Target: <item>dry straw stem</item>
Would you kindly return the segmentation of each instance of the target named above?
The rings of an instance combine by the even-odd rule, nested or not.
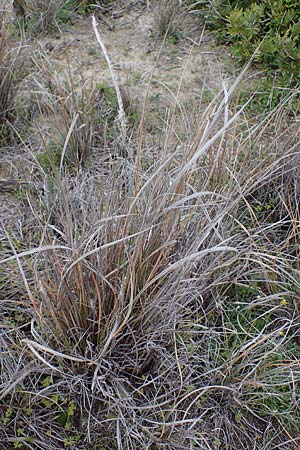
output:
[[[177,0],[160,0],[158,10],[158,28],[159,34],[163,36],[167,36],[173,34],[176,30],[176,20],[180,12],[180,7],[182,3]]]
[[[103,40],[101,37],[95,17],[96,16],[92,16],[92,24],[93,28],[97,41],[99,44],[104,56],[109,68],[114,87],[116,92],[118,103],[119,109],[119,113],[117,119],[120,123],[121,135],[122,135],[123,143],[125,142],[127,133],[127,128],[126,117],[122,97],[119,85],[117,76],[110,58],[107,51]]]

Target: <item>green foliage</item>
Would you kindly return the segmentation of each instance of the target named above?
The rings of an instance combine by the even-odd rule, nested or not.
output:
[[[52,380],[50,376],[47,376],[47,377],[43,379],[42,384],[43,387],[48,387],[52,384]]]
[[[298,2],[291,0],[267,0],[262,2],[258,0],[247,1],[239,0],[213,0],[199,3],[198,7],[203,15],[209,28],[215,31],[216,36],[221,43],[231,44],[232,51],[238,61],[244,63],[256,52],[254,62],[261,67],[269,69],[268,75],[269,91],[272,87],[274,73],[278,72],[277,83],[280,87],[297,86],[299,82],[300,64],[300,10]],[[272,99],[272,106],[266,96],[262,101],[263,105],[259,110],[263,110],[265,105],[270,107],[277,104],[283,96],[285,90],[277,90]]]
[[[96,88],[98,92],[103,98],[105,103],[106,111],[101,114],[95,114],[95,120],[97,124],[105,123],[107,130],[107,136],[110,140],[117,136],[118,130],[116,124],[116,118],[118,114],[118,102],[116,94],[115,89],[111,86],[105,81],[103,81],[96,84]],[[127,125],[134,127],[138,125],[140,115],[138,110],[135,105],[128,91],[121,91],[123,105],[127,120]]]
[[[71,13],[75,8],[76,6],[74,0],[68,0],[62,4],[57,13],[57,19],[60,23],[64,23],[68,22]]]
[[[26,202],[27,198],[26,190],[24,189],[18,189],[14,194],[15,198],[20,201],[25,202]]]
[[[78,431],[74,435],[73,422],[76,411],[76,403],[70,396],[66,396],[64,392],[57,390],[52,376],[48,375],[42,377],[36,385],[37,393],[31,393],[25,392],[19,385],[16,389],[15,396],[15,401],[12,405],[8,400],[3,406],[0,416],[0,423],[7,432],[13,429],[14,442],[12,448],[27,448],[26,442],[33,445],[35,438],[27,424],[33,422],[37,411],[46,413],[50,419],[49,424],[50,428],[47,427],[44,433],[49,439],[53,439],[52,424],[54,422],[56,430],[60,429],[63,436],[63,448],[75,449],[81,437]]]
[[[37,160],[40,165],[46,174],[51,174],[54,168],[58,168],[60,164],[61,157],[62,151],[62,146],[55,144],[50,144],[48,150],[37,155]]]
[[[13,413],[13,409],[11,408],[7,408],[5,412],[3,420],[3,424],[6,426],[8,425],[11,419],[11,417]]]
[[[299,62],[297,61],[300,55],[299,39],[300,19],[300,11],[287,6],[283,0],[274,0],[260,4],[252,2],[250,6],[245,8],[233,8],[227,18],[227,40],[233,44],[233,51],[237,58],[242,61],[249,58],[258,46],[261,45],[255,59],[259,62],[265,64],[275,70],[280,70],[283,75],[291,76],[298,79]]]
[[[67,406],[67,409],[57,416],[56,421],[61,425],[67,430],[70,430],[73,420],[76,409],[76,406],[74,400],[71,400]]]
[[[256,80],[250,85],[245,86],[245,88],[240,94],[239,98],[239,102],[241,105],[246,103],[252,95],[251,102],[247,105],[247,110],[255,114],[260,113],[271,110],[279,103],[285,91],[284,86],[286,82],[281,78],[280,86],[273,84],[277,82],[277,78],[272,79],[268,77]],[[293,110],[298,107],[294,104],[298,101],[295,98],[295,101],[290,100],[293,104],[291,105]],[[287,107],[291,107],[288,104]]]
[[[6,144],[9,138],[9,131],[8,127],[4,124],[3,124],[1,125],[0,126],[0,147],[1,147]]]
[[[179,32],[175,32],[171,34],[170,34],[167,39],[168,43],[172,45],[176,45],[178,42],[180,38],[181,34]]]
[[[287,366],[297,359],[299,352],[299,345],[291,341],[278,332],[277,347],[268,340],[266,347],[266,353],[261,357],[259,352],[255,355],[258,348],[255,342],[259,340],[261,336],[272,335],[279,325],[273,314],[253,309],[244,308],[231,304],[225,313],[224,322],[224,328],[232,330],[225,337],[219,348],[220,363],[226,365],[229,360],[235,360],[235,370],[229,374],[235,378],[240,376],[252,380],[252,375],[246,375],[248,369],[245,363],[248,356],[246,349],[252,347],[251,356],[257,363],[253,380],[245,383],[243,390],[243,402],[251,407],[252,411],[265,418],[274,419],[286,427],[289,432],[299,430],[300,422],[297,405],[300,398],[300,387],[294,385],[292,376],[287,373]],[[241,423],[248,412],[242,408],[235,415],[236,422]],[[244,295],[244,290],[240,287],[237,291]],[[249,286],[250,291],[246,295],[250,294],[253,286]],[[283,306],[286,301],[280,302]]]
[[[96,84],[96,88],[101,95],[103,95],[106,104],[108,109],[106,119],[108,124],[111,125],[113,124],[116,117],[117,112],[118,108],[118,103],[116,95],[114,88],[110,86],[107,82],[103,81]],[[101,120],[100,116],[97,120]]]
[[[73,435],[66,438],[64,440],[64,447],[74,448],[74,447],[78,442],[80,438],[80,436],[78,435]]]
[[[36,35],[40,33],[50,32],[54,30],[58,27],[68,22],[73,12],[75,11],[80,14],[84,14],[88,8],[88,2],[75,0],[52,0],[50,3],[45,0],[27,0],[26,3],[22,0],[18,0],[20,1],[14,2],[14,6],[18,21],[18,25],[25,30],[27,35]],[[22,14],[18,9],[18,4],[22,5]]]

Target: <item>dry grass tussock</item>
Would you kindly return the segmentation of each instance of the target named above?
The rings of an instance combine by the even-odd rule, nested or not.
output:
[[[68,16],[70,13],[71,6],[75,2],[65,2],[62,0],[52,0],[48,1],[44,0],[14,0],[13,3],[14,12],[18,21],[20,27],[29,34],[35,34],[48,32],[58,28],[61,23],[67,20]]]
[[[20,44],[16,49],[9,45],[10,39],[7,21],[4,12],[0,11],[0,142],[1,146],[5,145],[9,140],[10,134],[10,124],[14,119],[16,112],[14,109],[15,83],[20,74],[22,67],[22,59],[21,55],[22,45]]]
[[[177,0],[161,0],[158,2],[156,15],[157,17],[157,28],[160,35],[163,36],[173,35],[177,29],[180,18],[182,11],[180,11],[180,2]]]
[[[20,233],[13,227],[1,230],[1,280],[0,387],[1,411],[0,436],[3,448],[56,449],[245,449],[255,445],[259,450],[292,449],[298,445],[300,382],[299,347],[299,221],[298,134],[293,128],[281,132],[284,119],[284,102],[255,127],[248,127],[242,108],[233,115],[229,100],[237,88],[239,79],[221,100],[217,98],[202,116],[185,152],[178,148],[167,151],[154,166],[144,168],[140,145],[137,151],[137,164],[128,164],[127,175],[135,180],[135,186],[125,183],[120,167],[128,162],[121,154],[105,166],[106,184],[99,183],[97,170],[89,165],[74,167],[73,163],[54,165],[47,173],[37,157],[35,170],[47,181],[51,197],[40,190],[26,192],[25,199],[31,211]],[[82,136],[73,132],[69,114],[65,115],[70,131],[66,146]],[[272,132],[272,139],[264,140],[266,132]]]

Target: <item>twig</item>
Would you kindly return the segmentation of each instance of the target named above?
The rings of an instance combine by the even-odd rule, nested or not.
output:
[[[119,111],[117,119],[120,123],[123,140],[125,140],[127,127],[126,121],[126,117],[124,109],[123,102],[120,90],[118,83],[117,76],[114,70],[113,65],[110,59],[103,41],[98,30],[96,21],[95,16],[92,16],[92,23],[95,35],[98,42],[100,46],[109,68],[111,76],[117,96],[118,104]]]

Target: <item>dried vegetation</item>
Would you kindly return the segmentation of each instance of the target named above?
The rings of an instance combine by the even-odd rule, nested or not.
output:
[[[163,152],[153,165],[149,163],[142,139],[147,116],[143,114],[136,138],[122,135],[115,119],[118,114],[118,102],[111,88],[55,79],[47,69],[38,90],[36,117],[42,113],[51,123],[52,134],[44,134],[34,143],[24,137],[24,151],[29,153],[32,166],[31,188],[17,191],[29,212],[20,225],[2,226],[0,254],[0,436],[3,448],[54,449],[206,449],[295,449],[299,444],[300,356],[299,325],[299,136],[296,124],[285,112],[288,97],[258,123],[250,125],[242,107],[236,110],[232,101],[244,73],[226,90],[210,103],[184,141],[176,144],[176,118],[170,119]],[[1,57],[1,97],[9,99],[11,94],[10,75]],[[9,108],[6,104],[0,114],[6,114]],[[31,124],[36,136],[36,120]]]

